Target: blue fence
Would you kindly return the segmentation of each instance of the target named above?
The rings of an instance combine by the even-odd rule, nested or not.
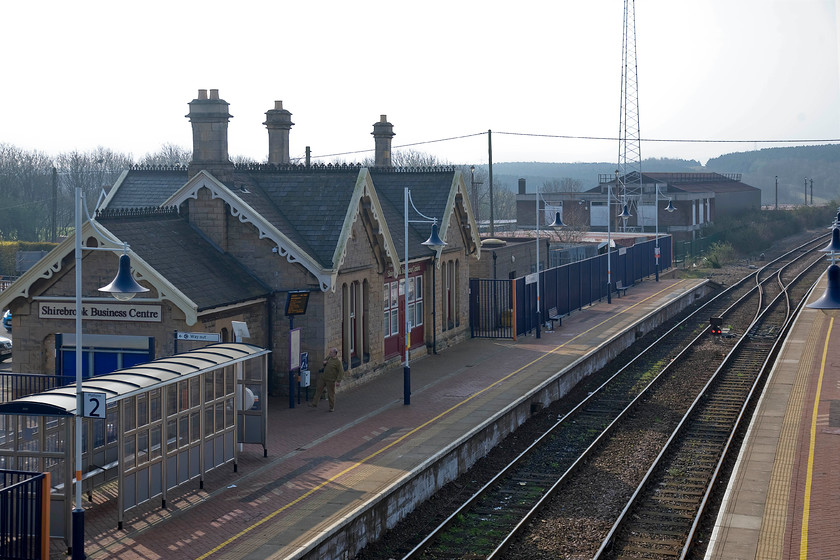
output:
[[[537,328],[537,282],[526,283],[526,276],[511,280],[470,279],[470,315],[472,337],[513,338]],[[593,257],[539,272],[540,309],[543,322],[551,310],[561,317],[607,297],[607,252]],[[610,289],[614,293],[618,283],[625,287],[631,286],[642,279],[656,274],[655,239],[624,248],[617,248],[610,252]],[[672,267],[671,237],[662,237],[659,241],[660,252],[659,267],[663,271]]]
[[[43,521],[44,481],[46,474],[5,470],[0,470],[0,559],[35,560],[46,557],[48,538],[45,534],[46,525]]]
[[[8,373],[0,373],[0,402],[8,402],[26,396],[46,391],[46,390],[75,383],[75,376]]]

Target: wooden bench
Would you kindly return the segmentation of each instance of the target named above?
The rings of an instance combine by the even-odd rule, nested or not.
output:
[[[551,330],[555,329],[554,328],[554,322],[557,321],[561,327],[562,325],[562,316],[558,313],[558,309],[555,307],[551,307],[548,311],[546,318],[551,324]]]
[[[626,295],[627,290],[627,286],[624,286],[622,281],[618,281],[616,284],[616,292],[620,298],[622,294]]]

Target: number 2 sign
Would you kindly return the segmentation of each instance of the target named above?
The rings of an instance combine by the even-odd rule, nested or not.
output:
[[[83,392],[83,417],[106,419],[106,394],[98,392]]]

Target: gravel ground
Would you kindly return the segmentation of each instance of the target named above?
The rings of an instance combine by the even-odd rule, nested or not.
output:
[[[478,462],[464,475],[447,485],[433,497],[421,505],[379,541],[368,546],[356,556],[356,560],[388,560],[401,558],[411,550],[426,533],[438,525],[456,508],[477,491],[504,466],[521,453],[530,443],[570,410],[590,391],[597,387],[615,371],[608,366],[582,381],[565,397],[539,412]],[[705,277],[723,286],[730,286],[767,262],[754,259],[745,259],[719,269],[704,269],[676,270],[677,276]],[[553,526],[550,532],[534,532],[529,541],[528,551],[521,549],[517,552],[531,558],[577,558],[575,551],[567,549],[561,551],[553,548],[548,537],[557,528]],[[781,253],[784,247],[794,247],[814,237],[814,232],[808,232],[791,238],[774,246],[774,250],[766,250],[766,258],[771,259]],[[561,530],[566,533],[578,531],[584,525],[598,522],[590,518],[577,518],[573,515],[568,515],[569,523]],[[650,445],[657,445],[656,434],[652,432],[644,435],[645,441],[651,437]],[[617,476],[632,475],[633,466],[631,461],[627,466],[628,473],[617,473]],[[654,332],[642,338],[637,344],[646,345],[649,336],[659,336]],[[603,501],[606,507],[611,490],[605,487]],[[627,360],[623,353],[613,363],[622,364]],[[635,355],[634,349],[630,348],[626,352],[630,355]],[[582,525],[576,528],[575,523]]]

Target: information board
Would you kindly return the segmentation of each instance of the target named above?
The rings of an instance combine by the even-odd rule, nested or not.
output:
[[[299,290],[297,291],[292,291],[288,292],[285,308],[285,316],[297,315],[301,315],[306,313],[310,292],[307,290]]]

